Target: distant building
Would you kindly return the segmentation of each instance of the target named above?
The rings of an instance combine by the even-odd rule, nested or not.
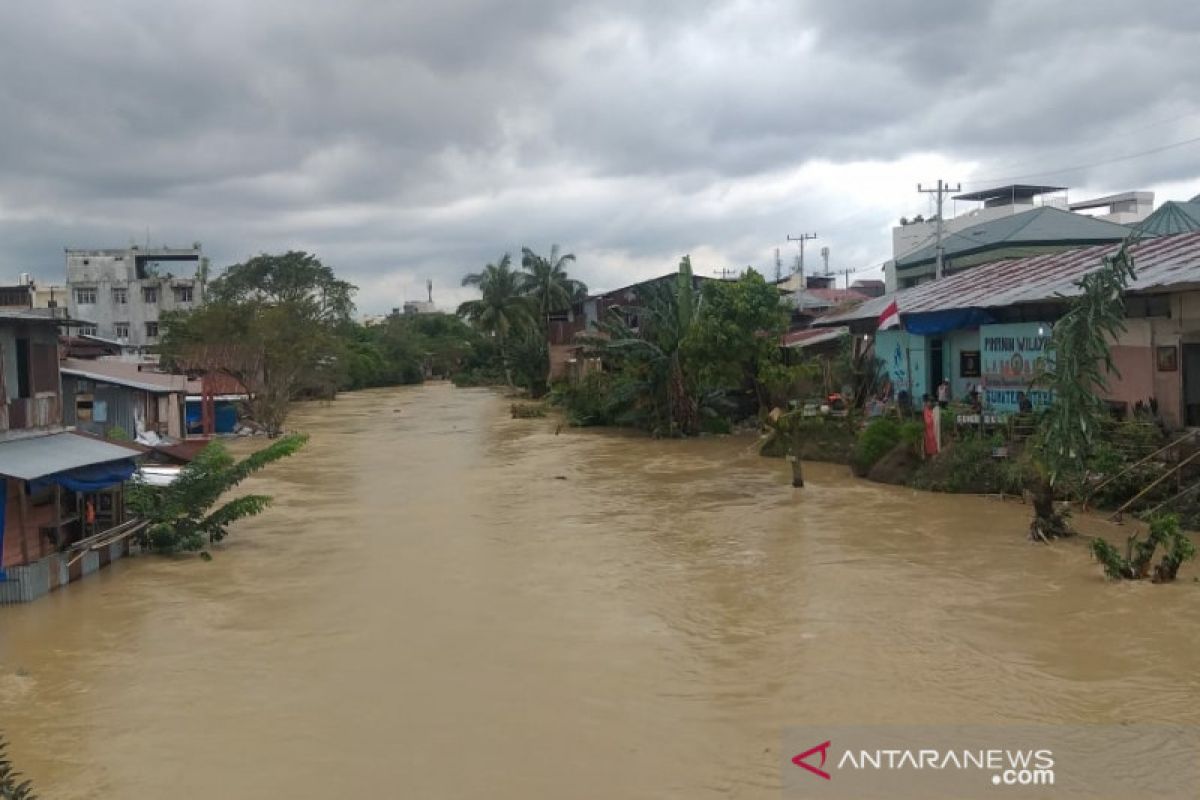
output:
[[[419,314],[436,313],[437,309],[432,300],[432,280],[427,280],[427,301],[408,301],[404,302],[403,309],[403,314]]]
[[[1029,255],[1118,240],[1129,234],[1129,227],[1150,215],[1154,197],[1152,192],[1133,191],[1072,203],[1065,199],[1066,187],[1019,184],[1012,184],[954,196],[953,201],[983,204],[968,212],[944,219],[942,225],[945,259],[948,263],[953,252],[957,259],[954,269],[963,269],[1000,258]],[[893,229],[893,258],[884,267],[886,291],[908,287],[933,278],[935,272],[937,219],[905,220]]]
[[[861,279],[853,282],[850,288],[870,297],[878,297],[883,295],[886,290],[885,281],[878,279]]]
[[[122,342],[140,348],[159,342],[161,313],[168,311],[193,309],[203,303],[205,286],[201,278],[202,254],[198,245],[190,248],[139,248],[87,250],[66,249],[67,285],[67,305],[71,317],[94,322],[94,328],[85,328],[80,332]]]
[[[66,287],[61,285],[40,285],[27,273],[21,273],[15,284],[0,286],[0,308],[10,309],[31,308],[63,308],[62,316],[65,316],[67,305],[66,301],[67,293]]]

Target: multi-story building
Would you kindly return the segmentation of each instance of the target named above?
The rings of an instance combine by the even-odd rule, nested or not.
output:
[[[88,320],[96,325],[94,329],[86,328],[81,332],[123,342],[134,347],[144,347],[156,344],[159,340],[161,315],[167,311],[192,309],[203,302],[205,285],[201,273],[203,261],[200,246],[188,248],[140,248],[85,250],[66,249],[68,308],[72,318]]]

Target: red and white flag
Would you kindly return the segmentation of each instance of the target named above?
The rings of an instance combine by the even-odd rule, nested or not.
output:
[[[878,319],[877,330],[885,330],[894,327],[900,326],[900,319],[898,305],[894,298],[880,315]]]

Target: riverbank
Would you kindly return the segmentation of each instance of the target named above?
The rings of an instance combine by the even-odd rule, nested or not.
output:
[[[523,800],[530,797],[777,798],[780,791],[782,729],[800,724],[1200,723],[1200,647],[1191,622],[1200,611],[1192,564],[1174,587],[1107,583],[1080,541],[1033,547],[1025,539],[1029,509],[1021,504],[880,485],[849,477],[845,467],[808,463],[805,490],[792,490],[787,463],[759,457],[754,435],[657,440],[600,429],[561,428],[556,418],[512,419],[508,398],[444,385],[346,394],[333,403],[298,405],[288,424],[313,436],[305,450],[250,479],[245,488],[277,498],[266,514],[238,526],[213,559],[129,559],[39,603],[0,611],[0,713],[15,761],[47,798],[323,800],[332,794]],[[1083,517],[1085,532],[1124,532]]]

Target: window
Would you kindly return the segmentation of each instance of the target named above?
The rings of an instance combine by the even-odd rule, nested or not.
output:
[[[121,287],[112,289],[112,300],[115,305],[124,305],[128,303],[128,295],[127,288]]]
[[[178,286],[174,288],[174,296],[177,303],[185,304],[193,302],[193,288],[190,286]]]
[[[145,334],[147,338],[157,338],[159,335],[159,323],[156,321],[145,322]]]
[[[1170,297],[1166,295],[1148,295],[1144,296],[1132,296],[1125,299],[1126,314],[1127,318],[1170,317]]]
[[[130,335],[130,326],[128,322],[118,322],[114,324],[114,337],[118,339],[128,339]]]
[[[97,326],[83,326],[79,329],[80,335],[87,336],[97,336]]]
[[[89,394],[78,394],[76,397],[75,412],[76,420],[80,422],[88,422],[92,421],[93,415],[93,395]]]
[[[6,288],[0,289],[0,306],[17,307],[28,307],[32,305],[32,297],[30,291],[24,287],[18,288]]]
[[[158,304],[158,287],[154,286],[143,287],[142,292],[143,298],[143,302],[147,304]]]
[[[93,287],[81,287],[75,289],[75,299],[77,304],[82,305],[94,305],[97,300],[97,290]]]

